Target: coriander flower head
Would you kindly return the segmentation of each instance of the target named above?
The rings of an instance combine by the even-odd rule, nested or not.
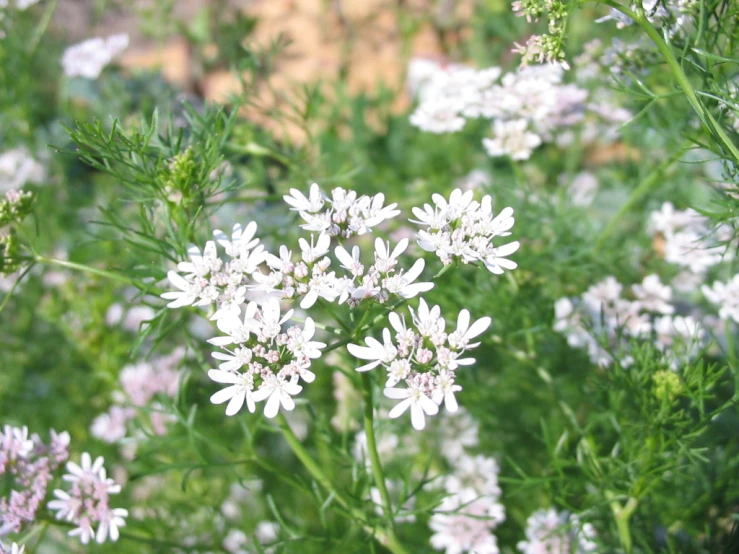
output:
[[[420,298],[417,312],[411,309],[411,326],[407,325],[405,319],[395,312],[390,313],[389,318],[393,331],[385,327],[382,333],[383,342],[371,337],[365,338],[365,346],[350,343],[347,348],[352,356],[369,363],[356,367],[357,371],[363,372],[382,366],[387,372],[384,395],[399,402],[389,413],[389,418],[396,418],[410,409],[412,426],[419,431],[425,427],[425,416],[436,415],[442,402],[448,411],[453,412],[459,408],[454,394],[462,389],[455,383],[457,369],[475,363],[474,358],[462,358],[466,351],[480,345],[472,341],[486,331],[492,320],[488,317],[481,318],[470,325],[470,313],[465,309],[459,313],[457,327],[452,333],[447,334],[446,325],[439,306],[430,307]],[[405,387],[398,387],[403,382]]]
[[[207,375],[214,381],[228,386],[212,395],[211,400],[214,404],[228,403],[225,414],[231,416],[239,412],[245,404],[250,412],[255,412],[257,403],[265,400],[264,415],[269,418],[275,417],[281,407],[288,411],[294,409],[295,403],[292,397],[300,393],[303,387],[299,385],[300,380],[311,384],[315,379],[315,375],[310,369],[313,360],[319,358],[326,343],[314,341],[315,325],[311,318],[306,318],[304,327],[290,326],[283,332],[282,327],[293,314],[292,309],[281,316],[278,298],[269,298],[260,309],[253,301],[248,305],[243,318],[232,314],[217,321],[218,328],[226,335],[208,341],[223,349],[212,354],[214,358],[221,361],[219,368],[210,370]]]
[[[456,260],[460,260],[464,263],[481,263],[494,274],[501,274],[506,270],[516,269],[517,264],[506,257],[517,251],[520,245],[517,241],[504,244],[494,244],[494,239],[511,235],[510,229],[514,226],[513,209],[509,207],[504,208],[496,217],[492,212],[492,197],[486,194],[480,202],[473,200],[473,191],[464,192],[460,189],[454,189],[448,200],[438,193],[431,196],[435,205],[426,204],[421,208],[415,206],[412,210],[416,219],[410,221],[426,227],[418,232],[418,243],[424,250],[435,253],[446,266]]]
[[[89,453],[82,453],[81,464],[67,462],[67,474],[63,476],[63,480],[71,485],[69,490],[58,489],[54,491],[55,500],[48,503],[48,508],[57,512],[56,518],[65,520],[78,526],[68,532],[69,536],[79,536],[82,544],[88,544],[92,538],[100,544],[109,539],[114,543],[119,537],[119,528],[126,525],[125,519],[128,515],[128,510],[110,507],[110,496],[120,493],[122,487],[107,477],[103,458],[99,457],[93,462]],[[97,531],[93,529],[97,523]]]
[[[345,238],[370,232],[373,227],[400,214],[395,203],[384,206],[384,194],[380,193],[370,197],[365,195],[359,196],[354,190],[346,190],[339,187],[332,189],[330,197],[324,197],[318,185],[314,182],[310,188],[308,196],[296,189],[291,189],[290,194],[283,197],[286,203],[290,205],[292,210],[297,211],[305,222],[301,227],[309,231]]]
[[[179,272],[169,271],[167,275],[169,280],[178,290],[162,294],[162,298],[170,301],[167,307],[178,308],[186,306],[209,306],[215,304],[216,309],[211,318],[216,320],[229,314],[240,313],[241,305],[246,302],[247,283],[251,282],[253,275],[259,271],[259,267],[266,259],[268,254],[255,236],[257,228],[256,223],[252,222],[244,228],[238,224],[234,225],[230,238],[219,229],[214,232],[215,241],[208,241],[202,251],[196,245],[187,250],[191,260],[180,262],[177,267]],[[219,257],[217,243],[225,252],[226,259]]]

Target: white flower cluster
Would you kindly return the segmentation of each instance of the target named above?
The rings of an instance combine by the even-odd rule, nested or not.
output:
[[[177,267],[184,276],[174,271],[168,271],[168,279],[179,290],[162,294],[162,298],[172,301],[167,306],[174,309],[185,306],[206,306],[215,303],[217,309],[211,319],[216,319],[228,315],[240,313],[241,305],[245,303],[247,290],[246,285],[250,283],[250,277],[259,270],[259,266],[268,256],[262,245],[258,245],[259,239],[254,238],[257,228],[256,223],[252,222],[244,229],[238,224],[234,225],[230,239],[220,230],[214,231],[214,237],[229,259],[225,261],[218,254],[215,241],[208,241],[202,251],[195,245],[188,250],[190,262],[180,262]]]
[[[739,324],[739,275],[735,275],[731,280],[726,283],[719,281],[715,281],[712,286],[704,285],[700,288],[706,299],[719,307],[719,315],[721,319],[726,320],[730,319]]]
[[[513,208],[505,207],[497,216],[493,216],[491,195],[485,195],[481,202],[473,201],[473,191],[463,192],[456,188],[451,194],[448,200],[438,194],[431,196],[435,206],[425,204],[423,208],[414,207],[412,211],[417,219],[411,221],[428,227],[418,232],[418,243],[424,250],[436,253],[445,266],[457,259],[465,263],[482,262],[488,270],[495,274],[502,274],[505,269],[515,269],[518,264],[505,258],[517,251],[520,245],[517,241],[497,246],[492,243],[494,238],[509,236],[514,223]]]
[[[662,283],[657,275],[646,276],[641,284],[632,284],[631,289],[634,301],[622,297],[623,287],[612,275],[592,286],[578,299],[562,298],[555,303],[555,317],[554,330],[566,335],[568,343],[571,347],[587,349],[592,361],[601,366],[608,366],[613,362],[610,351],[624,354],[623,359],[628,363],[628,338],[640,338],[644,340],[652,340],[657,348],[666,354],[667,358],[673,366],[694,356],[704,334],[702,326],[691,316],[674,315],[675,309],[672,303],[672,288]]]
[[[379,193],[372,197],[364,195],[358,196],[356,192],[338,187],[333,189],[329,198],[325,198],[317,184],[312,183],[307,197],[300,191],[294,188],[290,190],[290,194],[283,197],[293,210],[297,211],[301,217],[306,223],[300,226],[306,230],[346,238],[356,235],[363,235],[382,222],[400,214],[400,210],[395,209],[397,204],[384,205],[384,194]]]
[[[464,127],[467,119],[483,118],[492,120],[492,138],[483,139],[483,145],[490,156],[509,156],[515,160],[524,160],[529,158],[533,150],[546,140],[551,140],[557,130],[572,126],[582,120],[588,92],[574,85],[562,83],[563,69],[557,65],[529,66],[501,76],[501,70],[496,67],[478,70],[462,66],[437,67],[433,73],[425,66],[423,79],[416,75],[420,104],[410,118],[410,123],[424,131],[440,134],[458,132]]]
[[[372,337],[365,338],[366,347],[350,343],[347,348],[353,357],[370,362],[355,369],[360,372],[368,371],[382,365],[387,373],[384,395],[389,398],[400,401],[389,413],[389,418],[397,418],[410,409],[412,426],[418,431],[425,427],[425,416],[437,415],[442,401],[448,411],[454,412],[459,408],[454,394],[462,389],[455,383],[457,368],[475,363],[474,358],[462,358],[466,351],[480,345],[471,341],[486,331],[492,320],[488,317],[481,318],[470,325],[470,312],[464,309],[459,313],[456,330],[448,335],[439,305],[430,309],[424,300],[420,298],[417,312],[410,309],[413,327],[408,328],[404,318],[395,312],[389,313],[389,320],[396,336],[387,328],[382,331],[383,343]],[[396,387],[401,382],[405,382],[406,388]]]
[[[350,254],[343,246],[337,246],[334,253],[346,275],[337,275],[335,271],[329,271],[333,262],[328,256],[330,244],[330,236],[323,234],[316,239],[312,234],[310,242],[300,238],[301,261],[293,263],[291,252],[283,245],[280,249],[280,257],[267,254],[267,264],[272,271],[267,274],[255,273],[251,276],[259,284],[254,286],[255,290],[278,295],[284,298],[302,297],[300,308],[309,309],[320,298],[341,304],[346,302],[354,308],[365,299],[384,303],[392,296],[411,298],[434,287],[432,283],[415,283],[425,266],[425,261],[419,258],[408,271],[398,268],[398,257],[407,250],[408,240],[403,238],[391,251],[390,245],[379,238],[375,240],[374,264],[367,268],[362,264],[360,247],[354,246]]]
[[[306,196],[295,189],[284,200],[308,222],[304,227],[321,234],[299,239],[300,259],[295,260],[285,244],[279,247],[279,257],[266,251],[255,236],[258,227],[252,222],[244,228],[235,224],[230,238],[220,231],[214,231],[215,241],[208,241],[203,251],[194,246],[189,249],[190,261],[178,263],[177,270],[168,272],[168,280],[179,290],[162,293],[170,308],[189,306],[215,306],[211,318],[225,335],[208,341],[227,350],[212,355],[223,363],[208,373],[214,381],[230,385],[210,398],[216,404],[228,402],[226,413],[233,416],[245,405],[253,413],[258,402],[266,399],[265,416],[274,418],[281,406],[289,411],[295,406],[292,397],[303,390],[298,381],[312,382],[315,377],[309,368],[326,344],[313,341],[315,322],[307,317],[304,328],[293,326],[283,333],[282,326],[292,317],[293,309],[280,318],[280,300],[299,300],[301,309],[311,309],[319,299],[355,307],[364,302],[385,303],[391,298],[410,299],[433,288],[432,282],[418,282],[426,262],[418,258],[408,270],[400,266],[400,256],[406,252],[410,240],[402,239],[394,246],[376,237],[373,264],[363,261],[360,247],[336,246],[330,258],[332,236],[346,237],[368,233],[376,224],[398,214],[394,204],[383,206],[384,196],[360,197],[354,192],[335,188],[329,201],[325,200],[315,183]],[[402,402],[389,414],[395,418],[410,407],[414,428],[424,428],[424,414],[436,413],[442,400],[450,411],[457,410],[455,372],[458,366],[473,364],[475,359],[459,357],[468,349],[478,345],[469,342],[486,330],[491,320],[485,317],[471,325],[468,310],[460,312],[457,330],[448,336],[438,306],[430,309],[422,299],[417,313],[411,312],[416,331],[406,329],[404,321],[394,312],[388,317],[396,332],[397,347],[393,346],[388,328],[384,331],[385,347],[370,336],[365,347],[350,345],[350,351],[360,358],[373,361],[359,371],[385,363],[390,376],[385,394]],[[446,266],[457,257],[465,263],[481,262],[494,274],[517,265],[504,257],[518,250],[518,241],[494,247],[492,238],[509,235],[514,222],[510,207],[493,217],[491,196],[484,197],[481,203],[472,200],[473,191],[454,190],[449,200],[434,194],[435,207],[414,208],[415,216],[429,228],[418,233],[419,245],[438,254]],[[312,225],[313,217],[332,222],[329,227]],[[225,252],[225,259],[218,256],[218,243]],[[403,380],[409,388],[394,388]],[[326,201],[331,207],[321,212]]]
[[[496,459],[480,455],[472,456],[462,453],[453,459],[447,456],[452,466],[450,475],[441,480],[447,495],[429,520],[429,525],[433,533],[430,540],[432,546],[438,550],[443,550],[447,554],[499,554],[497,539],[493,533],[494,529],[505,520],[505,508],[500,502],[501,490],[498,483],[499,466]]]
[[[282,326],[294,315],[291,309],[281,317],[279,300],[272,298],[265,302],[261,308],[254,302],[248,303],[243,320],[239,315],[230,314],[218,320],[217,326],[225,335],[208,341],[224,350],[212,353],[214,358],[221,361],[219,368],[210,370],[208,374],[213,381],[230,385],[210,397],[214,404],[228,403],[225,414],[230,416],[239,412],[245,403],[252,414],[256,409],[256,403],[266,400],[264,415],[269,418],[275,417],[281,407],[289,411],[296,407],[292,397],[303,391],[298,381],[313,382],[316,376],[310,369],[312,360],[321,356],[321,349],[327,345],[312,340],[315,333],[315,324],[310,317],[306,318],[304,327],[292,326],[282,333]]]
[[[594,541],[596,533],[592,525],[588,523],[581,523],[577,515],[569,515],[565,512],[558,512],[550,507],[548,510],[541,509],[536,511],[527,519],[526,534],[526,540],[520,541],[517,545],[518,550],[523,554],[566,553],[571,554],[585,554],[597,551],[598,546]]]
[[[659,235],[664,241],[664,258],[666,262],[679,266],[695,276],[704,276],[707,270],[725,260],[731,259],[731,253],[719,243],[729,240],[732,235],[731,229],[724,225],[714,231],[711,226],[711,220],[692,209],[676,210],[671,202],[665,202],[659,211],[653,212],[650,217],[649,226],[649,232],[654,236]]]
[[[115,402],[108,411],[95,418],[90,429],[93,436],[106,442],[114,443],[127,436],[127,423],[136,417],[137,408],[145,408],[152,431],[158,435],[164,435],[167,430],[167,424],[173,417],[163,412],[160,404],[154,401],[157,395],[176,396],[179,380],[179,368],[185,356],[185,348],[179,348],[167,356],[159,357],[129,365],[122,369],[119,376],[120,390],[113,394]]]
[[[21,189],[28,183],[40,184],[45,180],[46,174],[44,166],[35,160],[25,148],[15,148],[6,151],[0,155],[0,193]]]
[[[82,453],[80,466],[72,461],[67,463],[68,474],[63,476],[63,480],[69,483],[71,488],[67,491],[59,489],[54,490],[55,500],[48,502],[48,508],[57,511],[56,517],[73,523],[78,526],[69,532],[69,536],[79,536],[82,543],[87,545],[93,537],[97,543],[104,543],[108,538],[114,542],[119,538],[119,528],[126,525],[125,519],[128,515],[128,511],[121,508],[112,508],[109,504],[110,496],[120,493],[122,487],[106,476],[103,457],[99,457],[93,462],[89,453]],[[97,532],[92,526],[98,523]]]
[[[61,63],[65,74],[69,77],[81,77],[87,79],[94,80],[98,78],[105,67],[128,47],[129,39],[128,34],[119,34],[104,38],[97,37],[89,39],[66,49],[62,56]]]

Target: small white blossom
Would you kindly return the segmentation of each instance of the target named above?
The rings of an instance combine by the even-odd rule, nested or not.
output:
[[[127,34],[117,34],[104,39],[99,37],[86,40],[65,50],[61,61],[65,74],[69,77],[81,77],[93,80],[98,78],[102,71],[111,61],[128,47],[129,39]]]
[[[207,241],[202,251],[196,246],[191,246],[188,251],[190,261],[183,261],[177,264],[178,271],[169,271],[167,275],[170,283],[179,290],[163,293],[161,297],[170,301],[167,307],[176,308],[187,306],[209,306],[215,304],[216,308],[210,319],[219,320],[225,317],[238,316],[247,299],[247,287],[259,274],[259,267],[269,256],[262,245],[258,245],[259,240],[254,237],[257,227],[253,222],[243,228],[238,224],[233,227],[231,238],[218,229],[214,233],[215,241]],[[219,257],[217,243],[225,250],[226,259]]]
[[[544,552],[551,553],[563,552],[575,554],[584,554],[596,551],[598,547],[594,540],[596,534],[594,528],[589,523],[581,524],[578,518],[574,515],[569,517],[566,513],[557,513],[553,508],[546,510],[539,510],[535,512],[527,519],[526,540],[519,542],[517,548],[523,554],[540,554]]]
[[[726,283],[719,281],[715,281],[712,286],[702,285],[701,290],[708,301],[715,305],[719,308],[719,316],[725,320],[731,319],[735,322],[739,323],[739,275],[735,275],[731,280]]]
[[[99,457],[93,462],[88,452],[81,455],[81,465],[71,462],[67,463],[68,474],[63,476],[64,481],[71,484],[69,492],[59,489],[54,491],[55,500],[48,503],[48,508],[56,511],[56,518],[71,522],[78,526],[67,533],[71,536],[79,536],[82,544],[87,544],[94,538],[96,542],[103,543],[109,539],[114,543],[119,537],[119,528],[126,525],[125,518],[129,515],[126,509],[109,507],[109,496],[120,493],[121,487],[106,475],[103,458]],[[98,523],[97,532],[93,528],[93,523]]]
[[[313,340],[315,333],[315,324],[311,318],[306,318],[304,327],[292,326],[283,332],[283,326],[293,314],[293,309],[282,315],[278,298],[269,298],[260,309],[255,302],[248,304],[243,322],[237,315],[217,321],[218,328],[227,336],[210,339],[210,343],[225,348],[212,354],[215,359],[222,361],[219,369],[212,369],[207,373],[214,382],[229,385],[211,396],[211,400],[215,405],[228,402],[225,415],[232,416],[239,412],[245,404],[250,412],[255,412],[257,403],[265,401],[264,413],[267,418],[274,418],[281,407],[288,411],[294,409],[295,403],[292,397],[300,393],[303,387],[298,384],[300,379],[308,383],[315,381],[315,375],[310,369],[313,361],[321,356],[321,350],[326,347],[325,343]],[[230,345],[237,345],[230,351],[224,349]]]
[[[432,196],[434,207],[426,203],[423,208],[415,207],[411,210],[417,219],[411,221],[428,227],[418,233],[418,243],[424,250],[435,253],[446,266],[456,258],[465,263],[481,262],[490,271],[495,274],[501,274],[506,270],[516,269],[517,264],[507,258],[518,250],[520,244],[516,241],[496,246],[492,241],[497,237],[509,236],[514,223],[513,208],[505,208],[495,217],[492,211],[492,198],[488,195],[484,197],[481,202],[473,201],[473,191],[464,192],[456,188],[447,199],[437,193]]]
[[[439,306],[430,307],[420,298],[417,311],[410,310],[413,327],[407,326],[404,318],[392,311],[388,317],[395,335],[387,328],[382,330],[383,343],[372,337],[365,338],[365,346],[350,343],[347,347],[350,354],[361,360],[369,362],[356,368],[357,371],[367,371],[381,366],[388,372],[384,393],[386,397],[401,401],[389,412],[389,417],[397,418],[410,408],[412,425],[416,430],[425,427],[425,415],[435,415],[442,402],[448,411],[453,412],[459,409],[455,394],[463,389],[456,382],[456,372],[459,367],[474,364],[474,358],[460,358],[466,351],[480,344],[469,342],[483,333],[491,323],[490,318],[483,318],[469,325],[469,313],[465,310],[459,314],[457,329],[450,336],[446,333],[444,320]],[[405,382],[407,388],[396,388],[400,382]]]
[[[348,238],[354,235],[363,235],[379,224],[398,215],[400,211],[396,209],[397,204],[384,205],[384,194],[379,193],[371,197],[366,195],[358,196],[356,192],[338,187],[332,190],[330,197],[324,200],[323,196],[318,185],[314,183],[311,186],[308,198],[296,189],[291,189],[290,194],[283,197],[293,210],[298,211],[301,217],[306,223],[300,226],[306,230],[332,236]],[[326,202],[329,206],[324,209]]]
[[[647,311],[665,314],[670,314],[674,312],[674,308],[670,303],[672,296],[672,291],[670,287],[662,283],[656,274],[646,276],[641,284],[636,284],[632,285],[632,291],[643,309]]]
[[[487,138],[483,139],[483,145],[487,153],[492,157],[508,155],[514,160],[525,160],[529,158],[533,150],[541,144],[541,139],[538,135],[527,130],[528,124],[526,120],[520,119],[507,121],[495,120],[492,127],[493,133],[493,138]]]

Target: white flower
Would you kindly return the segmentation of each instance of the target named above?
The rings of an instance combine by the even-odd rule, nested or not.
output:
[[[670,314],[674,312],[674,307],[669,303],[672,297],[672,291],[670,287],[662,284],[658,275],[652,274],[644,278],[641,284],[634,284],[631,288],[642,309],[651,312],[655,312],[665,314]]]
[[[387,273],[394,269],[398,261],[399,256],[407,249],[409,243],[408,239],[402,239],[391,251],[389,242],[387,243],[380,238],[376,238],[374,243],[375,247],[375,251],[374,255],[375,259],[375,268],[381,273]]]
[[[493,124],[493,138],[484,138],[482,142],[485,149],[489,156],[494,157],[508,155],[514,160],[527,160],[530,156],[533,150],[540,145],[542,141],[540,136],[527,130],[528,122],[524,119],[507,121],[495,120]]]
[[[124,34],[110,36],[106,39],[100,38],[92,38],[70,47],[65,50],[61,61],[65,74],[69,77],[81,77],[92,80],[97,79],[106,65],[127,48],[129,40],[128,35]]]
[[[56,519],[64,519],[78,526],[69,532],[69,536],[79,536],[82,544],[87,544],[94,538],[99,544],[109,539],[115,542],[119,537],[119,527],[125,526],[125,519],[128,515],[127,509],[111,508],[109,504],[110,496],[120,492],[121,487],[107,477],[103,457],[97,457],[94,462],[88,452],[81,455],[81,465],[69,461],[66,466],[69,473],[63,476],[64,481],[70,483],[69,492],[59,489],[54,491],[55,500],[48,502],[48,509],[56,511]],[[93,528],[93,523],[98,523],[97,533]]]
[[[238,223],[233,226],[231,240],[221,230],[214,230],[213,235],[216,240],[224,249],[227,255],[233,258],[238,257],[255,247],[259,243],[259,239],[254,237],[257,230],[257,226],[256,222],[250,222],[245,229]]]
[[[422,384],[415,380],[406,380],[408,388],[404,389],[394,388],[385,388],[384,395],[389,398],[401,401],[389,412],[388,416],[392,419],[398,418],[410,408],[411,416],[411,422],[414,429],[421,430],[425,427],[425,415],[436,415],[438,412],[438,407],[436,403],[427,396],[426,391]]]
[[[283,200],[290,205],[292,210],[311,213],[318,212],[323,207],[324,203],[318,184],[313,183],[310,188],[309,194],[307,197],[297,189],[290,189],[290,195],[283,196]]]
[[[311,235],[311,239],[310,243],[301,237],[299,240],[299,244],[301,251],[301,255],[304,262],[310,264],[328,253],[330,244],[330,237],[322,233],[314,244],[314,235]]]
[[[126,525],[125,519],[128,515],[128,510],[121,508],[115,508],[106,512],[101,518],[99,527],[95,537],[96,542],[100,544],[104,543],[109,537],[112,542],[117,541],[120,535],[119,528]]]
[[[245,403],[250,412],[255,412],[256,403],[266,400],[264,411],[266,417],[274,418],[281,406],[290,411],[296,406],[291,396],[299,393],[303,388],[296,383],[301,379],[309,383],[315,381],[315,375],[310,369],[313,360],[319,358],[327,344],[313,340],[315,333],[315,324],[311,317],[306,318],[304,327],[291,326],[283,332],[283,326],[293,314],[293,309],[281,315],[279,299],[269,297],[260,308],[253,302],[248,305],[242,322],[238,317],[220,319],[217,323],[219,329],[228,335],[208,340],[212,344],[223,347],[235,343],[239,345],[232,351],[219,351],[212,354],[214,358],[223,361],[219,369],[211,369],[208,374],[212,380],[230,385],[213,395],[210,400],[215,404],[228,403],[226,414],[230,416],[238,413]]]
[[[461,386],[454,384],[455,373],[450,370],[442,370],[436,378],[435,387],[432,398],[435,403],[439,406],[443,401],[448,412],[456,412],[458,409],[458,404],[454,394],[462,390]]]
[[[252,375],[248,373],[239,373],[228,371],[211,369],[207,375],[214,381],[220,383],[230,384],[231,386],[221,390],[211,396],[210,401],[214,404],[220,404],[229,402],[225,412],[227,416],[232,416],[239,412],[245,403],[250,412],[254,413],[256,408],[253,390],[254,384]]]
[[[312,318],[308,317],[305,320],[304,327],[301,333],[295,337],[290,339],[289,347],[294,354],[299,355],[303,355],[311,359],[318,359],[321,355],[321,349],[326,347],[326,343],[311,340],[315,333],[315,324]]]
[[[186,280],[176,272],[170,270],[167,274],[170,283],[180,290],[179,291],[165,292],[160,297],[172,301],[166,305],[170,308],[176,308],[193,305],[198,299],[201,290],[191,282]]]
[[[443,332],[445,326],[445,322],[441,317],[441,308],[437,305],[430,309],[422,297],[419,301],[418,311],[414,311],[410,307],[413,322],[422,337],[431,337]]]
[[[457,328],[454,332],[450,334],[448,339],[451,346],[458,348],[474,348],[481,343],[469,344],[470,340],[474,339],[486,331],[492,322],[491,317],[484,317],[475,321],[470,327],[470,312],[464,308],[458,315]]]
[[[432,282],[413,283],[419,277],[425,266],[425,260],[419,259],[414,264],[405,274],[401,271],[392,276],[386,278],[381,282],[389,294],[395,294],[404,298],[412,298],[423,292],[430,290],[435,286]]]
[[[259,389],[253,395],[255,401],[259,402],[266,400],[264,411],[265,418],[274,418],[277,414],[281,405],[286,410],[290,411],[294,409],[295,403],[291,396],[299,394],[302,390],[301,386],[294,382],[282,379],[273,375],[269,375],[264,381]]]
[[[258,309],[256,302],[250,302],[247,306],[242,320],[237,314],[231,313],[216,321],[217,328],[226,335],[209,339],[208,342],[216,346],[226,346],[232,344],[242,344],[248,341],[251,335],[259,330],[260,324],[254,319]],[[292,311],[288,313],[292,316]]]
[[[483,554],[499,554],[496,536],[491,533],[505,518],[503,506],[494,499],[487,497],[480,497],[473,491],[468,488],[445,498],[430,519],[429,526],[433,532],[430,542],[434,549],[443,551],[447,554],[462,554],[466,553]]]
[[[363,275],[364,271],[364,267],[360,260],[360,250],[358,246],[354,246],[350,255],[343,246],[338,246],[335,250],[336,256],[341,264],[342,268],[348,271],[355,277]]]
[[[230,240],[222,231],[214,231],[215,241],[207,241],[202,253],[198,246],[192,246],[187,250],[190,260],[178,263],[177,268],[180,273],[173,271],[168,272],[168,279],[179,291],[164,292],[161,297],[171,301],[167,307],[176,308],[187,306],[206,306],[215,303],[216,307],[211,319],[216,320],[239,315],[242,305],[246,302],[247,286],[256,275],[261,275],[258,268],[269,256],[262,245],[258,245],[258,239],[253,238],[256,231],[256,224],[252,222],[244,229],[238,224],[234,226]],[[227,260],[219,258],[216,242],[226,251]]]
[[[384,194],[380,193],[373,196],[358,196],[356,192],[338,187],[333,189],[330,196],[327,200],[329,206],[324,209],[324,202],[319,186],[313,183],[308,198],[296,189],[291,189],[291,194],[284,196],[285,201],[298,211],[301,217],[306,223],[300,226],[304,229],[332,236],[340,236],[348,238],[354,235],[361,235],[369,232],[371,228],[386,220],[396,216],[401,212],[396,209],[397,204],[384,205]]]
[[[479,202],[473,201],[473,191],[462,192],[460,188],[451,192],[448,202],[442,195],[433,194],[434,207],[426,203],[423,208],[412,208],[417,220],[410,220],[428,227],[418,232],[418,244],[426,251],[434,252],[446,266],[456,258],[465,263],[482,262],[491,273],[500,274],[506,269],[515,269],[518,264],[505,258],[519,249],[519,242],[514,242],[499,246],[492,244],[495,237],[509,236],[514,221],[512,208],[505,208],[497,216],[493,216],[491,196],[487,195]]]
[[[584,554],[597,551],[597,544],[593,541],[596,532],[590,524],[580,524],[579,519],[574,515],[570,517],[565,512],[557,513],[553,508],[546,510],[539,510],[535,512],[527,519],[526,540],[518,543],[517,548],[524,554],[539,554],[543,552],[563,552],[575,554]]]
[[[253,357],[253,353],[251,349],[244,347],[236,347],[233,352],[213,352],[211,357],[224,361],[219,366],[220,369],[226,371],[236,371],[251,361]]]
[[[711,287],[704,285],[700,288],[706,299],[719,307],[719,315],[723,320],[731,319],[735,322],[739,323],[739,275],[735,275],[731,280],[726,283],[719,281],[715,281]]]
[[[355,369],[360,372],[368,371],[382,364],[388,364],[392,362],[397,355],[397,348],[393,345],[389,329],[383,329],[383,338],[384,344],[371,337],[365,339],[366,346],[363,347],[355,344],[347,344],[348,352],[357,358],[371,362]]]
[[[0,193],[14,190],[16,191],[22,189],[27,183],[42,184],[46,177],[45,167],[35,160],[25,148],[14,148],[0,154]]]

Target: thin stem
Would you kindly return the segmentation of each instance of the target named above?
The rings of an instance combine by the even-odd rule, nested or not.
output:
[[[352,505],[350,501],[336,488],[321,468],[312,458],[290,427],[282,412],[277,415],[277,422],[283,436],[294,453],[316,481],[330,493],[343,508],[347,510],[354,519],[359,522],[367,533],[374,537],[394,554],[408,554],[393,532],[380,528],[374,527],[369,524],[365,513]]]
[[[95,275],[136,287],[140,289],[142,288],[140,281],[118,273],[64,260],[49,258],[40,255],[36,255],[33,259],[35,262],[58,266]],[[157,289],[148,289],[150,292],[158,294]]]
[[[33,58],[48,27],[57,8],[58,0],[53,0],[47,7],[42,16],[31,38],[31,41],[29,47],[29,58]]]
[[[327,302],[322,299],[319,299],[319,302],[324,309],[330,314],[335,321],[347,334],[350,330],[349,326],[341,319],[332,307],[330,302]]]
[[[351,338],[344,338],[328,346],[324,349],[322,350],[322,354],[326,354],[327,353],[343,346],[349,343],[354,339]]]
[[[387,487],[381,462],[377,448],[376,439],[374,429],[374,409],[372,381],[368,372],[363,372],[362,375],[364,406],[364,428],[367,441],[367,446],[374,480],[380,494],[382,500],[384,515],[392,529],[394,527],[394,520],[391,501]]]
[[[739,164],[739,151],[722,127],[715,119],[709,110],[705,109],[672,49],[664,40],[658,31],[642,13],[637,13],[623,6],[614,0],[595,0],[598,2],[607,5],[633,19],[646,33],[654,43],[670,69],[679,86],[683,91],[692,107],[704,124],[717,138],[723,146],[733,157],[735,161]]]
[[[595,253],[599,252],[622,218],[648,193],[656,186],[660,184],[660,180],[664,171],[671,165],[678,160],[684,151],[685,146],[681,145],[668,159],[658,166],[635,188],[626,202],[609,222],[599,235],[596,241],[595,248]]]
[[[13,295],[17,287],[25,276],[30,272],[34,265],[34,263],[30,263],[28,267],[25,268],[15,281],[3,300],[0,304],[0,314],[4,309]]]
[[[630,531],[629,521],[638,506],[638,501],[632,497],[628,498],[626,505],[622,507],[616,499],[616,495],[610,491],[606,491],[606,497],[609,501],[610,505],[617,527],[620,542],[626,554],[631,554],[633,547],[633,543]]]

